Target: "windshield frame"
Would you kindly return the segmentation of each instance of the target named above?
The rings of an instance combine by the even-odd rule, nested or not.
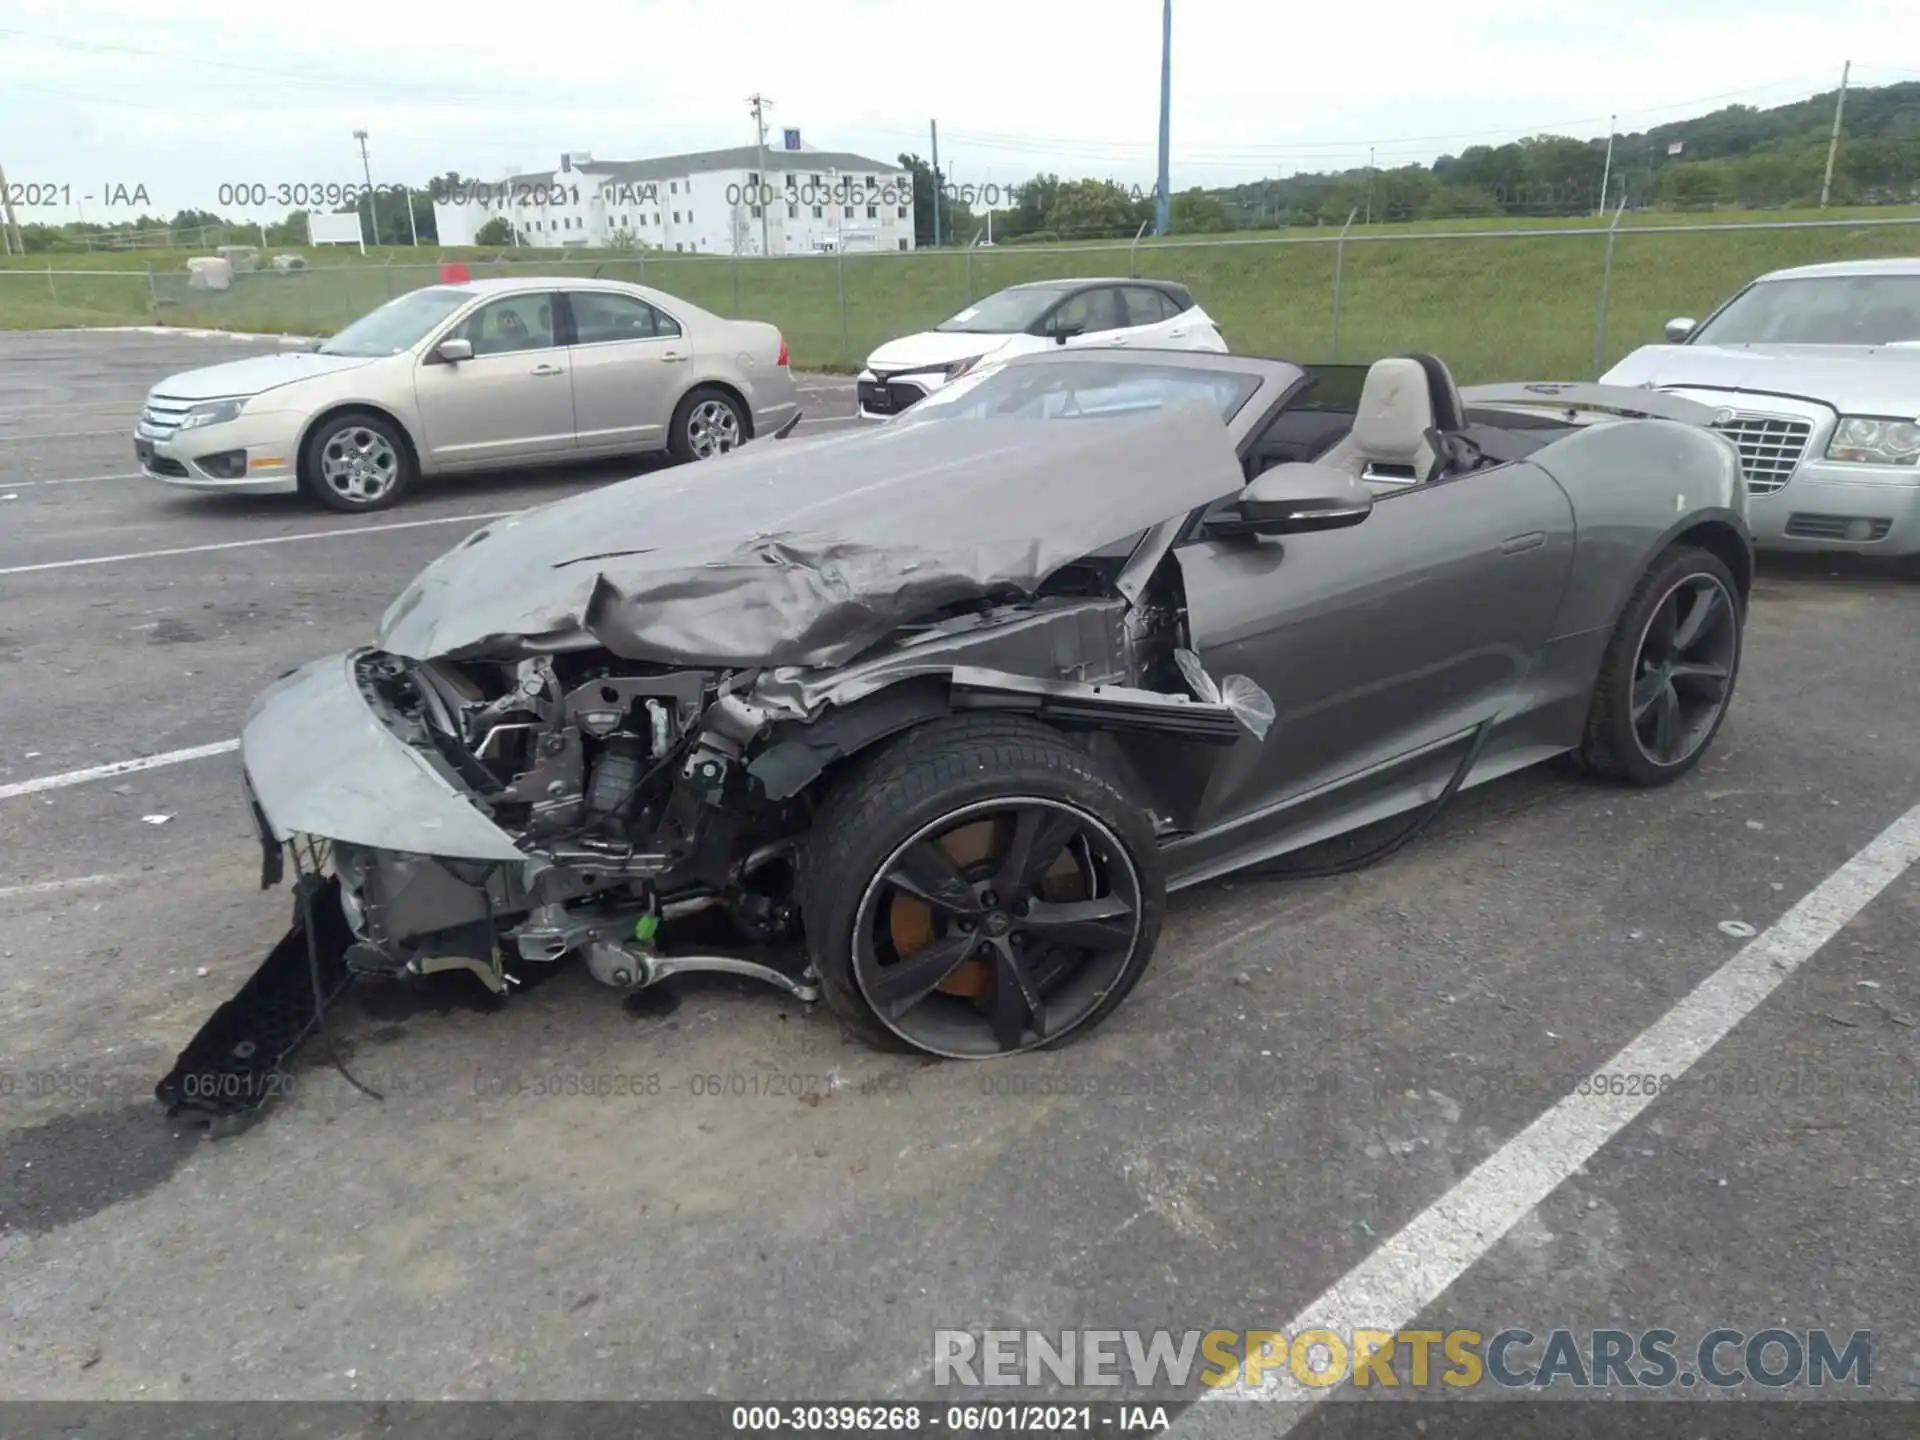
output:
[[[407,292],[364,314],[316,348],[316,353],[345,358],[384,359],[411,352],[440,332],[449,323],[465,312],[470,304],[484,298],[483,292],[456,285],[431,285]],[[443,294],[454,298],[455,302],[451,307],[427,320],[411,340],[396,347],[384,349],[338,348],[340,341],[355,329],[390,311],[396,311],[430,294]]]
[[[1081,375],[1090,377],[1079,387],[1090,390],[1104,388],[1090,378],[1097,375],[1132,376],[1147,382],[1158,377],[1191,376],[1196,399],[1211,388],[1210,377],[1229,377],[1243,387],[1231,409],[1218,411],[1222,424],[1229,429],[1271,382],[1270,377],[1255,371],[1223,366],[1142,363],[1084,351],[1072,358],[1043,354],[1021,357],[977,370],[939,389],[890,420],[889,424],[937,423],[961,418],[980,389],[1011,377],[1036,374]],[[991,418],[1030,420],[1034,423],[1057,423],[1066,417],[1002,415]],[[1105,382],[1108,386],[1120,383],[1117,378]],[[1140,410],[1126,410],[1122,414],[1138,414]],[[1097,414],[1078,418],[1099,419]]]
[[[1868,272],[1863,274],[1809,275],[1756,280],[1744,287],[1714,310],[1686,337],[1684,344],[1733,348],[1750,348],[1762,346],[1830,346],[1838,348],[1878,348],[1883,346],[1920,344],[1920,333],[1906,340],[1882,341],[1855,339],[1806,340],[1802,339],[1716,339],[1709,333],[1748,298],[1769,287],[1832,285],[1841,286],[1867,281],[1892,282],[1912,287],[1916,311],[1920,311],[1920,274],[1910,275],[1899,272]]]

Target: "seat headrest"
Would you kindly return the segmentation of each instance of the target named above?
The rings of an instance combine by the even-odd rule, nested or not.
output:
[[[1351,441],[1368,457],[1385,463],[1411,464],[1427,445],[1427,434],[1435,425],[1427,371],[1412,357],[1377,360],[1368,370],[1351,433]]]

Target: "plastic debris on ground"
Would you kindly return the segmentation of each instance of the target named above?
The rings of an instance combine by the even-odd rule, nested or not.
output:
[[[1181,647],[1173,653],[1182,674],[1198,698],[1207,703],[1225,705],[1256,739],[1265,739],[1275,719],[1276,709],[1270,696],[1255,682],[1246,676],[1232,673],[1216,684],[1194,652]]]
[[[149,814],[141,817],[144,823],[155,826],[163,825],[170,822],[173,817],[169,815],[159,814]]]
[[[1745,922],[1735,920],[1721,921],[1718,928],[1724,934],[1738,938],[1751,938],[1758,933],[1754,926]]]

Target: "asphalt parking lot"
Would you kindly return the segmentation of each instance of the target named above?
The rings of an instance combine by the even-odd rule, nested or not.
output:
[[[460,979],[411,997],[372,994],[336,1013],[337,1048],[372,1100],[310,1052],[290,1098],[249,1132],[213,1143],[162,1118],[150,1089],[203,1019],[243,981],[289,921],[287,892],[264,892],[230,742],[254,693],[297,662],[363,641],[403,582],[484,518],[608,482],[631,465],[428,484],[396,511],[344,519],[289,500],[184,496],[132,475],[130,425],[146,388],[171,371],[266,349],[271,342],[77,332],[0,336],[0,1027],[0,1392],[12,1398],[930,1398],[936,1329],[1290,1329],[1326,1309],[1437,1328],[1873,1331],[1872,1396],[1920,1399],[1920,962],[1919,579],[1866,565],[1806,561],[1763,566],[1735,709],[1702,771],[1665,792],[1617,791],[1544,769],[1474,792],[1389,863],[1332,881],[1215,883],[1177,897],[1155,966],[1115,1019],[1079,1046],[992,1066],[924,1065],[872,1051],[772,990],[695,977],[627,1003],[571,972],[489,1011]],[[1529,1129],[1629,1045],[1670,1081],[1645,1108],[1580,1135]],[[850,381],[808,379],[808,424],[853,424]]]

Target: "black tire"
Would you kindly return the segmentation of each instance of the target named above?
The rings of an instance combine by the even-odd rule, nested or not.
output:
[[[1677,545],[1658,556],[1629,596],[1603,658],[1576,762],[1589,773],[1644,787],[1665,786],[1691,771],[1707,752],[1731,705],[1743,649],[1745,608],[1736,579],[1721,558],[1703,549]],[[1701,639],[1664,660],[1658,655],[1660,632],[1674,626],[1683,640],[1694,603],[1704,603],[1713,596],[1701,621]],[[1671,747],[1658,743],[1662,714],[1671,708],[1677,739]],[[1717,682],[1709,672],[1724,672]]]
[[[1152,958],[1165,910],[1165,870],[1145,812],[1100,772],[1087,752],[1047,726],[1021,718],[979,714],[932,721],[862,757],[835,781],[814,820],[802,867],[800,895],[809,952],[828,1006],[868,1040],[884,1048],[961,1059],[980,1059],[1065,1044],[1090,1032],[1122,1003]],[[1008,848],[1030,815],[1036,847],[1077,826],[1031,873],[1039,878],[996,900],[977,922],[936,910],[894,884],[910,858],[962,835],[991,834]],[[943,964],[934,951],[955,944],[966,956],[901,1014],[885,1018],[867,992],[905,971],[875,970],[917,956]],[[1102,936],[1098,950],[1056,942],[1066,912],[1049,887],[1061,882],[1084,890],[1063,903],[1080,906],[1090,930],[1131,933],[1124,949]],[[925,949],[898,952],[901,905],[926,910]],[[976,880],[1019,870],[1003,848],[997,857],[984,853],[959,872]],[[1020,1013],[1012,1025],[998,1007],[1005,973],[1020,977],[1003,991]],[[969,983],[987,987],[967,995],[947,988],[970,966]],[[1088,911],[1094,905],[1126,910],[1125,922]],[[997,957],[973,958],[997,945]]]
[[[327,418],[313,429],[303,446],[299,467],[300,487],[307,496],[327,508],[344,513],[366,513],[391,507],[403,497],[417,476],[412,450],[397,424],[383,416],[361,410]],[[339,473],[342,466],[351,466],[357,454],[363,466],[359,477],[343,479]]]
[[[721,388],[700,385],[687,394],[676,408],[670,427],[669,450],[675,462],[685,463],[708,458],[746,443],[751,437],[751,420],[741,403]],[[715,417],[721,412],[730,417],[731,433],[726,432],[727,421],[720,421],[716,430]],[[714,437],[711,448],[702,435]]]

